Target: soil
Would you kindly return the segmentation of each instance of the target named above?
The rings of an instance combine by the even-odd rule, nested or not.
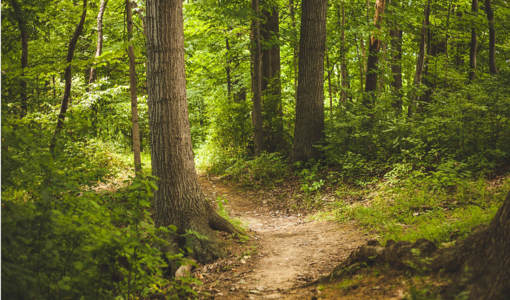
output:
[[[367,236],[352,224],[348,223],[341,224],[330,222],[309,221],[307,217],[297,213],[293,214],[276,210],[255,192],[242,192],[223,184],[218,180],[202,176],[198,179],[207,198],[215,200],[219,197],[226,200],[225,206],[232,218],[239,218],[248,225],[250,239],[246,241],[231,242],[233,238],[223,235],[225,242],[230,244],[230,256],[210,265],[200,266],[192,273],[202,280],[203,285],[196,288],[203,298],[226,299],[401,299],[405,287],[398,275],[387,277],[377,276],[365,282],[334,282],[329,285],[320,287],[312,283],[316,280],[329,275],[336,265],[350,254],[353,249],[366,242]],[[384,283],[387,287],[379,288]]]

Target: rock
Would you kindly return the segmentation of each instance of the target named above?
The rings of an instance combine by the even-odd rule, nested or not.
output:
[[[176,280],[182,277],[185,277],[190,275],[191,267],[193,266],[189,265],[183,265],[179,267],[175,274],[175,278]]]

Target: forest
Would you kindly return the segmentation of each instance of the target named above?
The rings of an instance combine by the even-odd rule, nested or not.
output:
[[[59,0],[6,0],[1,2],[1,296],[6,299],[474,299],[510,300],[510,21],[510,3],[506,0],[300,0]]]

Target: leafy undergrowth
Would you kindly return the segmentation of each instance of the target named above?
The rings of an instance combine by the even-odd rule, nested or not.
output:
[[[328,209],[314,214],[311,219],[324,219],[340,221],[353,220],[357,221],[359,225],[379,238],[383,243],[389,239],[397,240],[404,240],[413,242],[420,238],[426,238],[444,246],[457,239],[463,239],[477,227],[488,224],[502,203],[510,185],[510,177],[503,177],[490,181],[480,179],[475,181],[467,180],[459,181],[456,186],[448,187],[439,187],[433,182],[413,180],[398,185],[392,186],[382,182],[372,189],[358,192],[363,195],[353,202],[347,195],[355,194],[356,190],[341,186],[336,192],[337,199]]]
[[[178,282],[165,277],[163,272],[171,260],[179,264],[190,263],[182,254],[168,254],[160,251],[168,243],[164,237],[176,233],[176,228],[155,228],[149,211],[152,201],[152,194],[155,184],[151,176],[131,177],[132,169],[116,151],[113,147],[96,140],[64,144],[53,158],[43,143],[39,143],[40,137],[33,132],[12,131],[10,127],[2,125],[2,134],[2,195],[2,296],[11,299],[139,299],[163,294],[173,300],[197,295],[192,286],[201,283],[193,277],[187,277]]]

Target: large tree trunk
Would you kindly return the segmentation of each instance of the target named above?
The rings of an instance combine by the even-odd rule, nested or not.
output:
[[[260,155],[264,150],[263,128],[262,113],[262,70],[260,37],[259,6],[259,0],[252,0],[252,11],[254,15],[252,21],[251,27],[252,33],[252,45],[251,49],[252,65],[252,93],[253,99],[252,122],[254,133],[254,152],[256,156]]]
[[[417,62],[413,84],[416,89],[420,87],[422,80],[425,58],[426,44],[427,28],[429,24],[429,4],[426,4],[424,11],[424,17],[421,30],[420,39],[419,51],[418,55]],[[412,117],[413,111],[412,109],[415,104],[417,96],[415,90],[410,98],[411,102],[408,108],[408,117]]]
[[[184,49],[183,14],[182,0],[147,0],[147,72],[150,138],[153,175],[158,178],[158,189],[154,193],[154,218],[156,227],[176,225],[180,236],[173,239],[169,251],[178,252],[180,248],[193,250],[189,255],[201,262],[206,263],[224,255],[220,240],[214,230],[222,230],[232,233],[237,231],[231,224],[216,213],[202,192],[197,179],[192,149],[186,92]],[[202,240],[189,231],[196,232],[208,238]]]
[[[284,149],[285,145],[283,135],[283,113],[281,93],[281,86],[280,73],[281,75],[279,36],[279,15],[277,6],[268,1],[269,9],[263,12],[263,19],[265,19],[265,23],[261,25],[261,36],[264,42],[261,50],[262,58],[262,81],[261,86],[263,98],[263,115],[266,138],[265,148],[270,152],[274,152],[278,150]]]
[[[315,146],[324,136],[324,60],[326,36],[326,26],[327,0],[302,0],[302,7],[301,32],[300,41],[298,85],[297,95],[295,129],[293,147],[290,159],[291,164],[298,161],[306,161],[319,158],[320,152]]]
[[[510,293],[510,191],[504,202],[487,228],[473,234],[463,241],[459,242],[452,247],[439,249],[435,244],[425,239],[419,239],[416,243],[388,240],[384,248],[376,241],[371,241],[353,251],[347,259],[335,268],[331,275],[335,277],[343,276],[371,261],[385,262],[396,269],[412,269],[436,271],[441,270],[457,273],[450,288],[449,295],[455,296],[464,291],[469,292],[469,299],[476,300],[480,299],[489,300],[507,300]]]
[[[374,31],[370,37],[369,53],[368,54],[367,69],[366,76],[365,93],[363,97],[363,103],[368,107],[372,107],[374,103],[375,93],[377,91],[378,73],[378,67],[379,53],[381,45],[381,41],[377,35],[378,33]],[[376,28],[380,29],[385,7],[385,0],[376,0],[376,6],[374,20],[374,24]]]
[[[53,154],[54,149],[57,137],[62,129],[65,118],[65,113],[67,112],[68,104],[71,94],[72,78],[71,67],[71,63],[73,59],[75,49],[80,35],[82,31],[86,16],[87,10],[87,0],[83,0],[83,8],[81,17],[79,22],[76,27],[68,46],[68,50],[66,59],[67,65],[64,76],[65,80],[65,88],[57,123],[56,128],[51,141],[50,146],[50,152]]]
[[[489,24],[489,61],[490,73],[493,74],[497,74],[498,72],[495,60],[495,38],[494,19],[494,15],[493,11],[491,7],[491,0],[485,0],[485,11],[487,15],[487,19]]]
[[[391,67],[393,79],[391,85],[393,92],[396,96],[395,101],[391,104],[395,108],[396,114],[400,116],[402,111],[402,44],[402,37],[403,31],[399,28],[396,14],[395,14],[397,6],[396,1],[394,0],[390,2],[391,8],[390,13],[392,14],[390,22],[393,28],[389,30],[391,41],[391,56],[392,58]]]
[[[135,174],[138,176],[141,171],[141,156],[139,126],[138,118],[137,101],[137,92],[136,69],[136,63],[134,51],[134,46],[130,43],[133,33],[133,26],[131,4],[130,0],[125,0],[126,15],[128,36],[128,44],[129,42],[128,51],[129,60],[130,80],[131,111],[132,115],[132,135],[133,149],[135,169]]]
[[[103,33],[102,29],[103,17],[108,0],[101,0],[100,5],[100,6],[97,18],[97,32],[98,30],[97,44],[96,49],[95,58],[99,57],[102,53],[103,41]],[[89,84],[91,84],[95,82],[96,76],[96,69],[97,68],[93,67],[90,69]]]
[[[477,36],[476,30],[474,25],[471,30],[470,56],[470,67],[469,80],[470,82],[476,79],[477,54],[477,45],[478,47]],[[478,0],[472,0],[472,11],[474,16],[477,16],[478,12]]]
[[[15,13],[19,28],[20,32],[22,51],[21,58],[21,71],[20,92],[21,111],[20,113],[21,119],[26,115],[28,110],[27,97],[27,82],[23,78],[25,74],[24,71],[28,64],[28,36],[26,22],[22,11],[17,1],[18,0],[12,0],[12,5]]]

